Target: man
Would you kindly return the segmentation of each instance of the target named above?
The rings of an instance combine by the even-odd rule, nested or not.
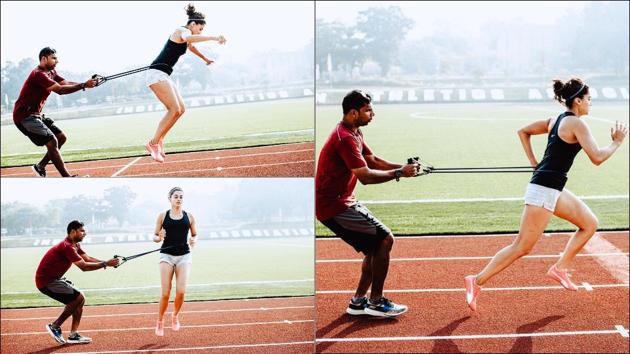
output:
[[[360,127],[367,125],[375,116],[371,103],[371,96],[358,90],[353,90],[345,96],[342,103],[343,119],[336,126],[325,143],[320,154],[316,176],[316,217],[326,226],[358,252],[364,253],[361,275],[355,295],[351,300],[346,312],[352,315],[366,314],[383,317],[395,317],[407,311],[407,306],[395,304],[383,296],[383,288],[389,266],[389,259],[394,240],[391,230],[376,219],[366,207],[357,202],[353,192],[358,179],[362,184],[375,184],[417,175],[420,166],[416,164],[401,165],[389,162],[375,156],[364,140]],[[370,298],[365,297],[371,285]]]
[[[55,125],[53,120],[44,116],[41,112],[46,100],[52,91],[60,95],[69,94],[87,88],[95,87],[95,81],[90,79],[83,83],[70,82],[59,76],[54,69],[58,62],[55,50],[47,46],[39,52],[39,65],[29,75],[22,88],[13,110],[13,120],[17,128],[37,146],[46,146],[47,152],[40,162],[32,166],[33,171],[40,177],[46,177],[46,166],[51,160],[62,177],[70,177],[59,150],[66,141],[66,135]]]
[[[64,310],[56,320],[45,326],[48,332],[59,344],[65,344],[66,342],[62,334],[61,326],[68,317],[72,315],[71,332],[66,343],[87,343],[91,343],[91,338],[81,336],[77,331],[80,323],[85,298],[83,294],[73,286],[72,282],[62,277],[73,264],[83,271],[91,271],[119,265],[119,260],[115,258],[104,261],[89,256],[81,249],[80,242],[87,236],[83,223],[77,220],[72,220],[67,227],[67,236],[63,241],[49,249],[41,260],[36,272],[36,285],[40,292],[56,300],[65,304]]]

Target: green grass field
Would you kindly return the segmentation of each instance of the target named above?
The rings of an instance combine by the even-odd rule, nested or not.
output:
[[[199,241],[193,250],[193,265],[186,296],[186,300],[205,300],[278,296],[297,296],[314,295],[314,243],[311,237],[260,240],[255,239]],[[81,272],[75,265],[65,274],[78,288],[85,290],[88,305],[124,303],[158,302],[160,292],[160,277],[158,269],[159,254],[154,253],[127,262],[117,269],[111,268],[89,272]],[[48,248],[1,248],[1,308],[46,306],[57,306],[60,304],[40,293],[35,287],[34,280],[35,272],[41,258]],[[132,255],[156,248],[154,243],[137,243],[110,245],[84,245],[84,249],[89,255],[103,259],[111,257],[115,254]]]
[[[374,103],[375,118],[363,131],[367,142],[377,155],[391,161],[404,162],[409,157],[418,156],[437,167],[524,166],[528,164],[516,132],[521,127],[535,120],[556,116],[563,110],[558,104],[521,104],[515,103],[392,105]],[[531,174],[473,174],[433,175],[370,186],[357,185],[356,197],[365,203],[396,234],[513,232],[517,230],[522,210],[522,201],[506,201],[439,203],[386,204],[368,203],[374,201],[467,198],[522,197]],[[621,195],[626,197],[614,199],[594,199],[585,201],[600,218],[600,229],[627,229],[629,224],[629,140],[625,142],[612,158],[598,167],[591,164],[583,151],[579,154],[570,173],[567,188],[579,196],[602,196]],[[628,122],[629,111],[628,103],[606,103],[594,101],[588,122],[600,146],[609,145],[611,121],[618,120]],[[341,108],[337,106],[317,106],[316,139],[318,152],[335,125],[341,118]],[[546,142],[546,135],[532,138],[535,152],[541,159]],[[549,230],[574,230],[573,226],[555,219],[549,226]],[[318,236],[332,235],[329,230],[318,222],[316,230]]]
[[[305,98],[197,108],[189,108],[169,133],[165,142],[168,152],[203,150],[296,142],[313,141],[313,98]],[[62,151],[65,161],[72,161],[140,155],[145,154],[144,145],[152,136],[164,112],[150,112],[137,114],[57,121],[57,125],[67,134],[68,140]],[[40,160],[46,150],[32,144],[13,124],[1,126],[2,167],[31,164]]]

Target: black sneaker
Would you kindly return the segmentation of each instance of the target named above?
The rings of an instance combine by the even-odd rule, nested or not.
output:
[[[46,177],[46,172],[45,167],[43,168],[38,165],[39,164],[34,164],[33,166],[32,164],[32,169],[38,177]]]
[[[353,297],[350,301],[346,310],[346,314],[347,313],[351,315],[362,315],[366,314],[365,309],[366,309],[368,305],[368,301],[367,297],[363,297],[356,299]]]
[[[60,327],[58,327],[51,323],[51,324],[46,325],[46,328],[48,332],[55,340],[57,342],[60,344],[65,344],[66,342],[63,337],[62,335],[62,331]]]
[[[382,297],[377,301],[372,303],[372,300],[368,300],[368,305],[365,310],[365,313],[373,316],[384,317],[396,317],[408,311],[408,307],[404,305],[400,305],[396,304],[384,297]]]
[[[74,333],[68,336],[67,342],[73,344],[87,344],[92,342],[92,338],[82,336],[77,332]]]

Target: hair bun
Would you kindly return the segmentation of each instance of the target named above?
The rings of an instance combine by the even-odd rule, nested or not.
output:
[[[189,17],[193,16],[196,12],[195,6],[191,3],[189,4],[188,4],[186,8],[186,12]]]

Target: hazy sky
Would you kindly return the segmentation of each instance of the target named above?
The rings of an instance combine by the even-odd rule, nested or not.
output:
[[[507,20],[521,18],[527,22],[535,24],[552,24],[567,13],[581,11],[589,2],[539,1],[535,2],[519,1],[499,2],[491,1],[461,2],[457,1],[447,2],[443,1],[435,2],[395,2],[370,1],[352,2],[329,2],[317,2],[316,7],[317,18],[329,21],[337,21],[348,24],[354,24],[359,11],[372,7],[380,7],[399,6],[406,17],[412,18],[415,22],[415,27],[408,33],[407,38],[418,38],[434,34],[443,31],[465,35],[478,35],[482,24],[490,20]]]
[[[84,1],[78,2],[48,1],[44,2],[26,1],[1,1],[1,42],[0,53],[2,64],[10,60],[16,62],[28,56],[36,59],[40,49],[49,45],[57,50],[60,61],[58,69],[65,70],[95,72],[110,74],[122,71],[126,68],[148,65],[156,57],[175,28],[186,24],[187,17],[184,8],[189,1],[121,2]],[[228,41],[223,47],[214,42],[199,43],[198,47],[207,54],[209,46],[225,60],[237,61],[252,54],[272,50],[287,51],[305,47],[314,37],[314,2],[246,2],[194,1],[197,10],[205,14],[207,23],[203,35],[224,35]]]
[[[55,178],[49,178],[45,180],[32,178],[0,178],[2,193],[1,198],[2,202],[10,202],[17,201],[37,205],[43,205],[49,200],[61,198],[69,198],[80,195],[102,197],[104,190],[114,186],[129,186],[137,196],[137,201],[146,200],[152,200],[163,201],[167,205],[167,193],[172,187],[179,186],[183,189],[187,199],[193,198],[197,195],[211,195],[223,189],[229,189],[235,192],[238,185],[243,179],[237,178],[214,178],[210,179],[200,178],[76,178],[69,179]],[[282,178],[260,178],[255,180],[263,194],[268,186],[282,184]],[[310,192],[312,188],[312,181],[305,179],[300,179],[303,183],[303,191]],[[302,191],[293,191],[297,193]]]

